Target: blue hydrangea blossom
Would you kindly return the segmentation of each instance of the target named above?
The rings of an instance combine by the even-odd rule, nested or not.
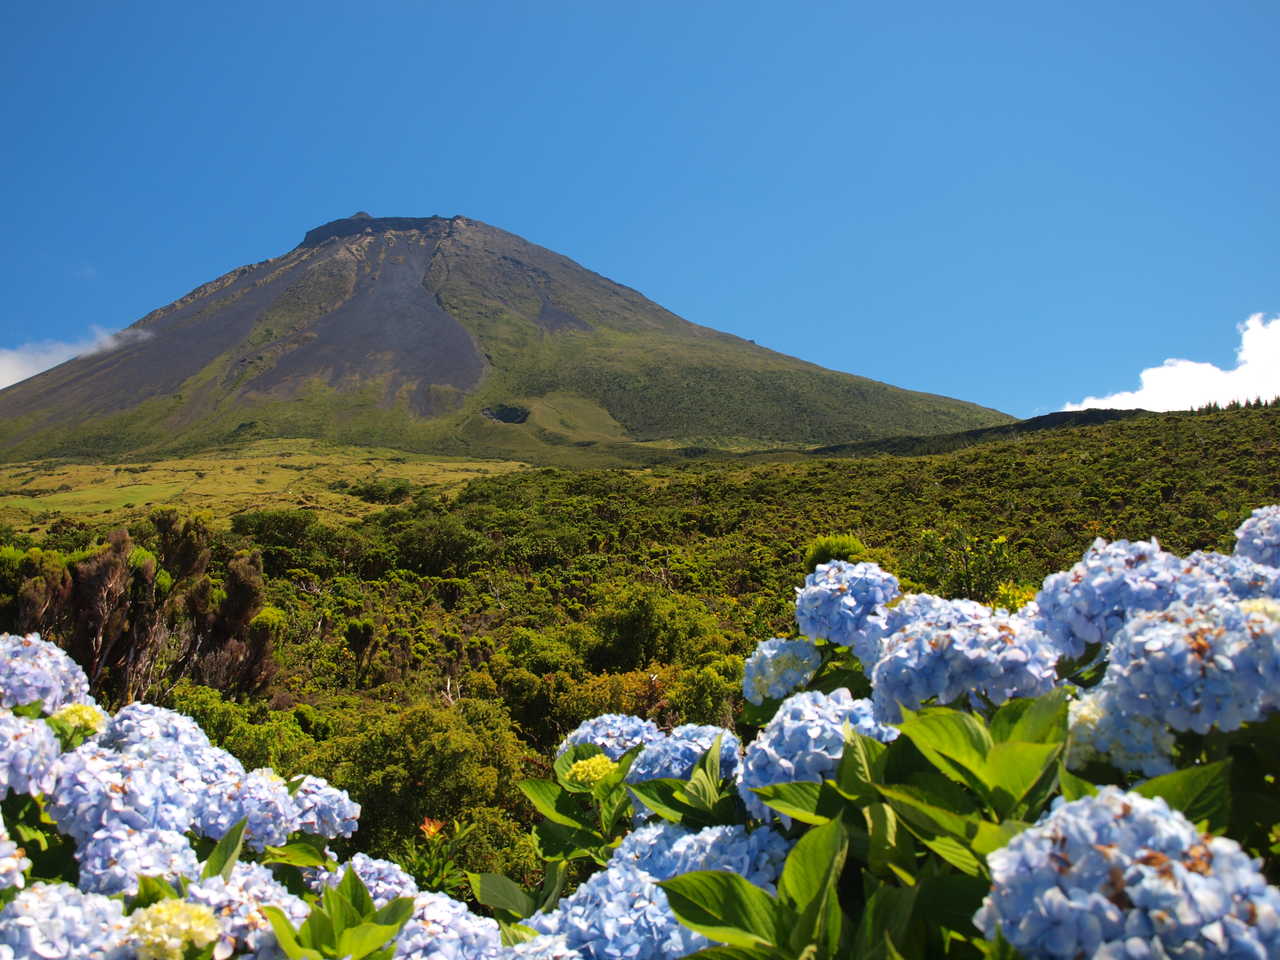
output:
[[[684,873],[703,870],[728,870],[771,893],[792,844],[781,834],[766,825],[750,832],[742,825],[712,826],[695,832],[673,823],[658,823],[637,829],[624,838],[611,859],[610,863],[630,863],[657,880],[665,880]]]
[[[218,921],[221,933],[214,956],[228,956],[236,951],[259,960],[283,960],[284,954],[280,948],[262,907],[271,906],[279,908],[296,927],[309,915],[309,906],[277,882],[266,867],[241,861],[235,864],[229,877],[225,880],[220,876],[194,880],[187,886],[186,897],[188,901],[209,907]]]
[[[818,566],[805,579],[804,586],[796,589],[796,620],[799,631],[806,636],[849,648],[862,660],[871,654],[869,648],[876,645],[883,631],[880,619],[886,605],[899,595],[898,579],[873,563],[852,563],[836,560]]]
[[[51,714],[71,703],[93,703],[87,678],[81,668],[59,647],[41,639],[38,634],[20,635],[0,634],[0,706],[11,708],[41,702],[44,714]]]
[[[202,794],[195,806],[193,827],[200,835],[218,840],[239,820],[247,818],[244,840],[245,846],[259,852],[269,845],[276,846],[286,843],[288,836],[298,828],[298,810],[283,779],[266,768],[252,771],[240,777],[233,777],[219,781]]]
[[[571,747],[580,744],[594,744],[600,747],[609,758],[616,761],[633,746],[652,743],[662,738],[663,734],[653,722],[629,715],[617,714],[605,714],[583,722],[562,740],[557,750],[558,757]]]
[[[1148,715],[1126,715],[1115,702],[1109,687],[1103,683],[1071,702],[1069,712],[1069,735],[1066,762],[1069,769],[1080,770],[1093,761],[1104,762],[1125,771],[1136,771],[1150,777],[1173,772],[1172,756],[1175,740],[1174,733],[1160,720]]]
[[[161,741],[171,741],[192,751],[206,749],[211,746],[208,737],[193,718],[162,707],[143,703],[133,703],[124,707],[112,717],[99,739],[101,746],[122,751],[132,747],[150,747]]]
[[[0,890],[8,888],[22,888],[25,884],[25,873],[31,866],[31,861],[24,855],[25,851],[10,838],[2,817],[0,817]]]
[[[1056,667],[1060,650],[1030,622],[1016,616],[1001,614],[982,619],[966,620],[941,628],[926,620],[916,621],[893,635],[884,655],[872,671],[873,700],[877,718],[889,724],[901,721],[901,708],[915,710],[930,699],[944,705],[966,699],[976,708],[986,700],[998,705],[1016,697],[1035,697],[1050,691],[1058,682]]]
[[[325,886],[338,887],[347,869],[353,869],[366,887],[375,904],[380,907],[397,898],[418,896],[419,889],[413,877],[396,864],[385,859],[375,858],[359,852],[334,872],[318,871],[314,876],[317,892]]]
[[[760,643],[745,663],[743,682],[744,697],[753,704],[760,705],[767,699],[782,699],[809,683],[821,665],[821,654],[810,641],[774,638]]]
[[[39,958],[58,958],[62,960],[127,960],[134,955],[125,945],[127,923],[122,902],[99,894],[85,893],[68,884],[35,883],[23,891],[0,911],[0,957],[10,957],[14,960],[35,960]]]
[[[1155,540],[1132,542],[1121,540],[1110,543],[1098,538],[1070,570],[1047,576],[1036,598],[1044,629],[1068,658],[1080,658],[1088,645],[1109,643],[1131,613],[1162,609],[1178,598],[1179,588],[1186,589],[1181,559],[1161,549]]]
[[[18,716],[0,708],[0,800],[10,793],[26,793],[33,796],[48,792],[53,783],[53,769],[60,752],[59,744],[50,727],[44,721]]]
[[[866,699],[854,700],[847,689],[839,688],[830,694],[812,691],[796,694],[784,701],[774,716],[746,750],[739,792],[749,812],[758,819],[769,820],[776,816],[751,789],[777,784],[804,781],[819,782],[833,775],[844,749],[846,724],[857,732],[886,743],[896,738],[899,731],[876,720],[871,701]]]
[[[351,800],[347,792],[332,786],[322,778],[306,775],[293,794],[293,800],[298,812],[298,829],[306,833],[332,840],[341,837],[350,837],[357,828],[361,809],[359,804]]]
[[[1280,891],[1267,885],[1257,866],[1232,839],[1201,835],[1181,813],[1171,810],[1163,799],[1150,799],[1105,786],[1096,795],[1067,803],[1061,797],[1036,825],[1013,838],[1007,846],[988,855],[993,887],[973,921],[987,938],[998,931],[1028,960],[1085,957],[1125,958],[1132,957],[1280,957]]]
[[[415,896],[413,913],[398,937],[395,957],[401,960],[487,960],[498,957],[501,948],[500,930],[496,921],[472,913],[465,905],[439,892],[424,892]]]
[[[79,885],[82,890],[109,895],[123,893],[132,895],[137,892],[139,877],[144,876],[158,877],[173,882],[180,878],[193,878],[200,873],[196,855],[184,835],[173,830],[151,829],[135,830],[128,827],[115,826],[97,831],[87,842],[77,845],[76,858],[79,868]]]
[[[1250,559],[1257,563],[1272,567],[1280,567],[1280,504],[1255,509],[1250,516],[1235,532],[1237,540],[1235,554]]]

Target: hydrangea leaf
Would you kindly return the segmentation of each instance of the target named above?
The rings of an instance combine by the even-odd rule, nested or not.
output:
[[[817,898],[830,878],[833,864],[842,866],[847,851],[848,837],[844,825],[838,820],[832,820],[827,823],[806,832],[794,846],[786,859],[778,885],[778,895],[781,901],[797,911],[802,911]]]
[[[859,733],[848,726],[845,733],[846,745],[836,772],[835,782],[840,792],[851,799],[862,800],[875,800],[875,783],[882,778],[887,746],[872,738]]]
[[[506,922],[499,920],[499,926],[501,933],[501,941],[503,946],[510,947],[533,940],[542,935],[536,930],[523,924]]]
[[[981,775],[987,754],[993,745],[990,734],[979,719],[970,714],[946,708],[930,708],[919,712],[903,711],[905,717],[898,728],[934,766],[949,778],[971,789],[985,800],[989,800],[989,785]]]
[[[1173,809],[1179,810],[1200,829],[1216,833],[1225,831],[1229,822],[1231,802],[1230,787],[1230,759],[1219,762],[1185,769],[1151,779],[1133,788],[1133,792],[1148,798],[1162,797]]]
[[[402,924],[397,925],[370,923],[363,923],[345,929],[337,936],[336,956],[358,960],[362,960],[389,942],[398,934]]]
[[[1066,767],[1065,763],[1059,761],[1058,780],[1062,796],[1069,802],[1079,799],[1084,796],[1095,795],[1098,787],[1088,781],[1070,772]]]
[[[1037,743],[1007,741],[995,744],[986,757],[980,775],[989,786],[993,809],[1003,818],[1019,811],[1023,801],[1036,785],[1052,778],[1053,771],[1061,751],[1061,743]]]
[[[593,826],[571,800],[569,794],[555,783],[548,780],[533,779],[520,781],[517,785],[538,811],[549,820],[564,826],[572,827],[592,832]]]
[[[542,859],[552,861],[564,861],[583,858],[591,855],[590,851],[600,844],[604,839],[593,831],[587,831],[574,827],[569,827],[549,821],[544,821],[534,826],[533,835],[535,851]]]
[[[830,782],[818,783],[804,781],[753,788],[753,792],[771,809],[801,822],[813,825],[821,825],[839,816],[847,805],[846,798],[839,793]]]
[[[671,909],[682,923],[709,938],[729,945],[742,947],[779,946],[796,923],[796,916],[772,897],[739,875],[721,871],[696,871],[678,876],[658,884],[666,893]]]
[[[264,864],[279,863],[299,867],[328,867],[332,862],[324,852],[322,845],[318,850],[316,844],[300,839],[281,846],[267,846],[261,859]]]
[[[947,835],[938,835],[931,837],[922,837],[921,841],[928,849],[966,875],[975,877],[983,875],[985,871],[980,860],[966,844],[955,838]]]
[[[510,879],[499,874],[488,873],[480,874],[468,872],[467,876],[477,901],[486,906],[506,912],[517,918],[530,917],[537,909],[537,904],[532,896]]]
[[[218,841],[206,861],[201,874],[203,880],[219,875],[224,881],[228,879],[239,857],[247,824],[247,818],[242,818],[230,827]]]

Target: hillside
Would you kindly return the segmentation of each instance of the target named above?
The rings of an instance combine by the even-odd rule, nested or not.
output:
[[[629,289],[511,234],[466,218],[375,218],[360,214],[309,231],[295,250],[236,270],[147,315],[122,333],[115,350],[79,357],[0,392],[0,457],[192,454],[222,444],[278,437],[299,437],[458,456],[601,464],[654,460],[666,449],[690,446],[732,449],[848,443],[905,435],[930,435],[1000,425],[1012,419],[996,411],[828,370],[681,319]]]

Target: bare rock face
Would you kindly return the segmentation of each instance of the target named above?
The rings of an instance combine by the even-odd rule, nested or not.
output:
[[[528,418],[494,417],[493,410],[528,409],[540,396],[573,396],[619,427],[618,441],[727,436],[796,443],[845,442],[903,433],[935,433],[1007,422],[1005,415],[957,401],[915,393],[813,366],[680,319],[637,293],[519,237],[464,217],[382,218],[360,212],[307,231],[298,247],[281,256],[234,271],[147,315],[119,335],[112,350],[79,357],[0,392],[0,454],[7,457],[190,449],[255,436],[312,436],[465,453],[475,422],[524,434],[492,434],[496,445],[578,442],[572,422],[550,429]]]

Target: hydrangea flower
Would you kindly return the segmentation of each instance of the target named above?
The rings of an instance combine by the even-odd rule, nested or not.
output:
[[[248,818],[243,842],[251,849],[261,852],[267,845],[276,846],[286,843],[289,835],[298,828],[299,811],[283,779],[270,770],[263,768],[219,781],[202,794],[194,810],[195,818],[193,827],[200,835],[219,840],[237,821]]]
[[[298,812],[298,830],[328,839],[351,836],[357,828],[361,810],[360,805],[352,800],[347,792],[332,786],[322,778],[306,775],[293,795],[293,800]]]
[[[869,677],[880,659],[905,640],[904,631],[914,627],[929,626],[942,631],[954,626],[990,619],[994,612],[990,608],[978,602],[966,599],[948,599],[929,594],[913,594],[904,594],[897,603],[886,609],[879,617],[880,633],[878,641],[866,644],[866,658],[860,658],[865,672]]]
[[[901,720],[901,707],[914,710],[930,699],[946,705],[967,697],[972,706],[980,706],[983,698],[997,705],[1015,697],[1034,697],[1047,692],[1057,684],[1058,648],[1031,623],[1015,616],[997,615],[983,619],[969,620],[940,628],[927,621],[917,621],[895,634],[885,654],[872,671],[873,702],[878,719],[892,724]]]
[[[78,844],[76,858],[79,868],[79,885],[84,891],[110,895],[119,893],[132,894],[137,893],[139,876],[160,877],[172,882],[178,879],[195,877],[200,872],[196,855],[184,835],[173,830],[153,829],[136,830],[128,827],[115,826],[98,830],[86,843]]]
[[[742,749],[739,739],[732,731],[713,725],[686,724],[675,728],[671,733],[648,744],[635,759],[628,773],[627,781],[632,783],[661,778],[687,779],[700,759],[710,750],[717,737],[721,738],[719,760],[721,777],[736,778],[740,766]]]
[[[1182,563],[1179,558],[1162,550],[1155,540],[1134,542],[1122,540],[1110,543],[1098,538],[1070,570],[1048,575],[1036,597],[1045,630],[1068,658],[1079,658],[1089,644],[1108,644],[1131,613],[1162,609],[1178,598]]]
[[[193,789],[162,767],[151,763],[144,757],[108,750],[92,741],[58,757],[53,769],[54,787],[47,797],[49,813],[63,833],[84,844],[99,829],[125,827],[137,830],[152,828],[186,831],[192,823],[197,796]]]
[[[878,619],[885,605],[899,595],[899,583],[896,577],[872,563],[852,563],[836,560],[818,566],[806,578],[803,587],[797,588],[796,607],[797,626],[802,634],[851,649],[861,659],[868,654],[867,646],[876,644],[883,631]]]
[[[0,955],[19,960],[39,958],[58,958],[62,960],[128,960],[133,953],[124,946],[126,921],[122,901],[97,894],[82,892],[69,884],[34,883],[0,911]]]
[[[1280,504],[1255,509],[1250,516],[1235,532],[1237,540],[1235,554],[1271,567],[1280,567]]]
[[[43,721],[14,715],[7,710],[0,710],[0,800],[11,793],[27,793],[33,796],[50,791],[53,783],[53,768],[60,755],[60,746],[51,728]]]
[[[658,823],[637,829],[626,836],[615,851],[610,863],[629,863],[659,881],[690,872],[704,870],[726,870],[737,874],[772,894],[792,844],[777,831],[767,826],[749,832],[743,825],[713,826],[695,832],[673,823]]]
[[[417,897],[419,889],[413,877],[393,862],[369,856],[361,852],[354,855],[347,864],[340,866],[336,872],[319,871],[316,875],[318,889],[324,886],[338,887],[347,869],[353,869],[366,887],[375,904],[380,907],[399,897]]]
[[[230,956],[234,951],[261,960],[283,960],[284,955],[278,946],[272,927],[262,908],[269,905],[279,908],[296,927],[309,915],[309,906],[276,881],[268,869],[260,865],[241,861],[235,864],[229,877],[225,880],[220,876],[195,880],[186,887],[186,899],[209,908],[219,923],[218,945],[214,956]]]
[[[1094,760],[1106,762],[1124,771],[1138,771],[1149,777],[1171,772],[1174,768],[1172,758],[1175,736],[1161,720],[1145,715],[1125,715],[1114,702],[1107,685],[1100,685],[1072,702],[1069,708],[1069,736],[1066,762],[1069,769],[1078,771]]]
[[[25,855],[25,851],[12,841],[8,833],[2,817],[0,817],[0,890],[8,888],[22,888],[25,884],[25,873],[31,866],[31,862]]]
[[[807,640],[790,640],[774,638],[760,643],[745,664],[743,682],[744,697],[751,703],[760,705],[767,699],[780,699],[807,685],[821,665],[821,655],[815,646]]]
[[[87,731],[91,735],[100,734],[107,724],[110,717],[93,703],[72,703],[59,708],[51,714],[50,719],[64,723],[69,727]]]
[[[993,887],[973,921],[988,938],[998,931],[1026,958],[1125,957],[1274,957],[1280,954],[1280,891],[1267,885],[1257,866],[1232,839],[1201,835],[1181,813],[1170,809],[1163,799],[1150,799],[1105,786],[1095,795],[1067,803],[1060,798],[1036,825],[1013,838],[1007,846],[988,855]]]
[[[564,778],[567,783],[590,790],[612,773],[618,766],[617,762],[609,759],[604,753],[597,753],[572,763]]]
[[[653,742],[661,738],[663,734],[653,722],[629,715],[617,714],[605,714],[583,722],[563,740],[555,755],[560,756],[571,747],[580,744],[594,744],[599,746],[609,758],[616,761],[632,747]]]
[[[219,934],[219,925],[207,906],[170,899],[161,901],[136,911],[129,916],[128,935],[139,960],[183,960],[189,946],[203,948],[214,942]]]
[[[1176,586],[1180,600],[1189,603],[1205,602],[1218,598],[1244,600],[1248,599],[1280,597],[1280,569],[1260,564],[1246,557],[1206,551],[1195,551],[1182,562],[1182,575]]]
[[[846,688],[838,688],[829,695],[814,690],[796,694],[784,701],[773,718],[746,750],[739,792],[749,812],[761,820],[770,820],[776,815],[752,792],[752,788],[801,781],[819,782],[833,775],[844,749],[846,723],[857,732],[887,743],[896,738],[899,731],[876,721],[870,700],[854,700]]]
[[[612,861],[607,868],[591,876],[570,896],[562,899],[554,911],[529,917],[524,923],[542,933],[563,936],[564,944],[590,960],[672,960],[711,945],[710,941],[679,923],[670,907],[665,893],[646,872],[629,863]]]
[[[583,954],[568,945],[566,937],[560,933],[556,935],[543,935],[522,943],[509,947],[502,948],[498,955],[505,960],[583,960]]]
[[[395,956],[404,960],[486,960],[497,957],[501,948],[501,937],[497,921],[472,914],[465,905],[439,892],[425,892],[415,896],[413,913],[398,936]]]
[[[71,703],[94,703],[89,691],[89,682],[82,669],[63,650],[33,634],[24,636],[1,634],[0,639],[0,706],[11,708],[41,702],[44,713],[49,714]]]
[[[167,740],[192,749],[202,749],[211,747],[208,737],[194,719],[166,708],[144,703],[133,703],[124,707],[113,717],[100,738],[101,746],[121,750],[133,747],[154,745],[157,741]]]
[[[1164,610],[1135,616],[1114,639],[1103,685],[1109,687],[1113,705],[1125,715],[1154,717],[1176,730],[1206,733],[1213,729],[1232,731],[1278,705],[1277,684],[1280,680],[1280,626],[1260,614],[1248,614],[1235,602],[1220,600],[1196,606],[1177,603]]]

